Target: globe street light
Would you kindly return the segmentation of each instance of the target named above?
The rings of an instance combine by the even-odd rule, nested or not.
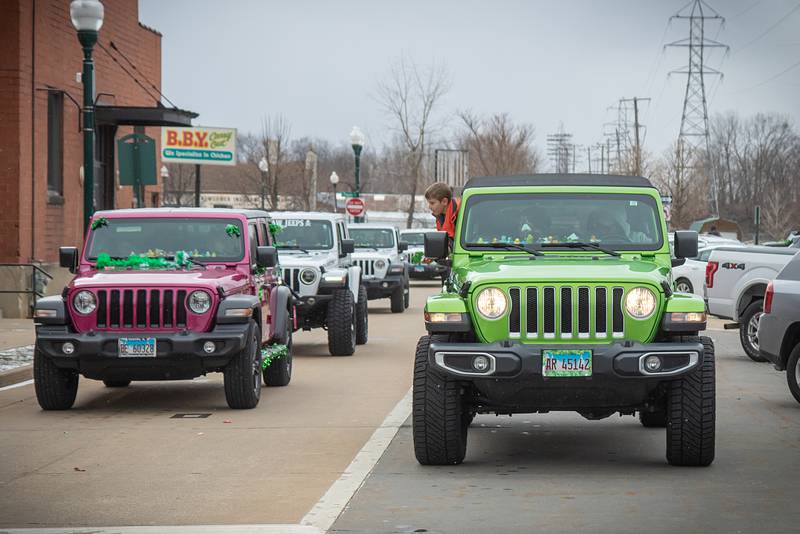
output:
[[[337,195],[336,191],[339,181],[339,176],[335,171],[331,173],[329,180],[332,185],[334,193],[333,198],[333,202],[334,212],[338,212],[337,199]]]
[[[269,165],[267,159],[263,156],[258,163],[258,167],[262,173],[261,186],[261,210],[265,209],[266,186],[267,174],[269,170]]]
[[[365,138],[363,132],[356,126],[354,126],[350,134],[350,138],[355,157],[355,186],[354,197],[360,197],[360,159],[362,150],[365,142]],[[356,223],[363,222],[363,217],[355,217],[354,220]]]
[[[94,100],[95,96],[94,67],[92,56],[93,47],[98,38],[98,33],[103,24],[104,8],[102,3],[98,0],[73,0],[70,5],[70,15],[72,23],[77,32],[78,39],[82,47],[84,55],[82,76],[83,90],[83,96],[84,170],[84,229],[87,229],[94,210]]]

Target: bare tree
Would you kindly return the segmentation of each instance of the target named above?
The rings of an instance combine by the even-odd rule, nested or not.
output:
[[[505,175],[529,173],[536,173],[540,166],[540,156],[534,145],[535,129],[532,125],[523,123],[516,125],[507,113],[498,113],[486,118],[480,117],[469,111],[462,111],[457,114],[466,130],[462,133],[462,145],[468,148],[470,155],[470,168],[480,175]]]
[[[288,161],[291,127],[285,116],[279,114],[274,116],[265,116],[262,120],[262,131],[259,139],[264,156],[268,164],[268,169],[264,174],[264,188],[268,197],[270,207],[276,210],[279,206],[279,196],[284,168]]]
[[[184,164],[166,163],[168,172],[168,176],[164,178],[162,185],[163,191],[162,204],[169,206],[174,206],[178,207],[194,205],[194,195],[195,175],[193,166]]]
[[[405,152],[405,165],[407,169],[409,201],[407,225],[412,227],[417,192],[420,186],[424,158],[432,137],[442,125],[436,123],[435,114],[444,95],[448,92],[450,85],[450,78],[445,68],[434,64],[424,70],[411,61],[404,58],[395,63],[386,79],[377,84],[377,99],[388,116]]]

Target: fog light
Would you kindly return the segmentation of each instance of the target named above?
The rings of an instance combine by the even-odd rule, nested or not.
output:
[[[203,345],[203,349],[205,353],[210,354],[214,352],[216,348],[215,343],[211,341],[206,341]]]
[[[62,352],[66,355],[70,355],[74,353],[75,349],[75,347],[73,343],[69,342],[65,342],[62,346]]]
[[[383,282],[382,285],[383,288],[388,288],[388,284],[387,282]]]
[[[311,297],[306,300],[306,301],[308,305],[313,306],[316,302],[315,298]]]
[[[661,368],[662,364],[660,357],[655,355],[651,355],[646,358],[644,363],[645,369],[649,372],[656,372]]]
[[[473,358],[472,365],[475,370],[479,372],[484,372],[490,368],[490,362],[489,358],[483,355],[478,355]]]

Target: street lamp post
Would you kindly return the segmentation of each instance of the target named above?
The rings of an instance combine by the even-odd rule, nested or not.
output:
[[[333,187],[333,203],[334,213],[338,212],[337,199],[337,195],[336,191],[339,181],[339,177],[335,171],[331,173],[329,180]]]
[[[103,23],[104,9],[102,3],[98,0],[73,0],[70,5],[70,15],[72,23],[77,32],[78,39],[82,47],[84,56],[82,76],[83,90],[83,108],[84,160],[83,168],[84,182],[84,230],[88,228],[94,208],[94,101],[95,94],[94,73],[94,65],[92,57],[92,51]]]
[[[258,167],[262,173],[261,186],[261,209],[264,210],[265,208],[266,184],[267,174],[269,169],[269,165],[265,157],[262,157],[258,163]]]
[[[164,193],[165,198],[168,189],[168,185],[167,181],[169,178],[169,170],[164,164],[160,169],[160,176],[162,180],[162,189]],[[165,202],[163,196],[161,201],[162,205]],[[181,199],[178,199],[177,203],[180,206]]]
[[[356,198],[360,196],[360,159],[365,140],[364,135],[358,127],[354,126],[350,134],[351,144],[354,152],[355,160],[355,188],[354,195]],[[355,217],[354,220],[357,223],[363,222],[363,216]]]

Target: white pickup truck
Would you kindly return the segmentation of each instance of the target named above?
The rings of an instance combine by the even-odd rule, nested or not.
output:
[[[758,323],[763,311],[763,300],[767,285],[800,249],[793,247],[745,246],[729,247],[725,246],[714,249],[711,253],[706,268],[705,298],[709,314],[725,319],[730,319],[734,322],[725,328],[739,328],[742,347],[751,359],[761,362],[766,361],[759,353],[758,338]]]

